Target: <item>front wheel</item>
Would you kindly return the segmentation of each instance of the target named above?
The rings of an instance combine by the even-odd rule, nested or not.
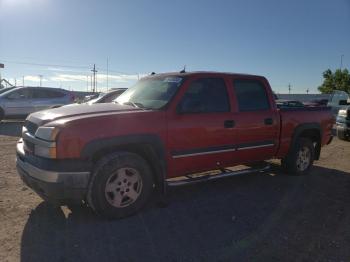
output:
[[[288,174],[293,175],[303,175],[307,174],[310,170],[313,164],[315,152],[314,146],[311,140],[306,138],[299,138],[294,146],[291,151],[285,159],[282,159],[282,165],[286,170]]]
[[[108,218],[121,218],[129,216],[137,212],[145,205],[151,194],[154,186],[152,173],[148,164],[143,158],[136,154],[128,152],[119,152],[107,156],[101,159],[97,164],[94,172],[92,176],[88,192],[87,199],[89,206],[97,213]]]

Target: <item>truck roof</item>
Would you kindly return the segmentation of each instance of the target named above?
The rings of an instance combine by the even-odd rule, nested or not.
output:
[[[158,77],[175,76],[182,77],[186,76],[201,75],[210,75],[210,74],[214,75],[231,76],[240,77],[244,77],[265,78],[264,76],[248,74],[238,73],[225,72],[207,71],[192,71],[190,72],[177,72],[157,73],[152,73],[152,74],[145,77],[145,78],[154,77]]]

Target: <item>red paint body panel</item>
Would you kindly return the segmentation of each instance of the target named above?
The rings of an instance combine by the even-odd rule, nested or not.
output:
[[[46,113],[46,119],[45,126],[58,126],[61,130],[57,139],[57,159],[80,159],[83,148],[89,143],[100,139],[113,138],[127,135],[150,134],[159,137],[164,147],[168,178],[195,172],[208,170],[216,168],[276,158],[284,158],[289,151],[294,132],[299,125],[307,123],[316,123],[321,126],[322,140],[322,145],[326,144],[331,138],[331,130],[334,120],[329,110],[312,110],[291,111],[277,109],[269,83],[264,77],[237,74],[202,72],[168,75],[175,75],[184,76],[186,79],[175,96],[164,110],[141,110],[126,106],[122,107],[118,105],[94,105],[50,110],[34,114],[32,118],[43,119]],[[230,103],[230,112],[216,113],[178,114],[176,109],[183,95],[191,82],[195,79],[204,77],[222,77],[225,81]],[[268,95],[271,108],[269,110],[254,112],[239,112],[234,87],[233,79],[252,79],[260,81],[264,86]],[[233,120],[235,124],[234,128],[224,128],[225,120]],[[269,125],[263,124],[266,118],[272,119],[273,123]],[[249,147],[249,145],[258,145],[263,142],[262,146]],[[206,150],[211,152],[203,154],[201,152]]]

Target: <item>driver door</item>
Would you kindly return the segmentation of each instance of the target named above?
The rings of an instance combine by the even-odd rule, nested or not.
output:
[[[169,176],[179,176],[191,173],[220,168],[231,165],[234,161],[235,142],[233,114],[231,110],[230,98],[226,83],[223,78],[217,77],[207,77],[205,78],[199,78],[191,81],[187,89],[181,99],[176,111],[169,113],[168,130],[169,143],[168,143],[171,155],[171,161],[169,162],[174,173]]]

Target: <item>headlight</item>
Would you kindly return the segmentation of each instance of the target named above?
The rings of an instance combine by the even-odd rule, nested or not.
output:
[[[56,147],[46,147],[39,145],[35,145],[34,149],[34,153],[35,155],[47,158],[56,158]]]
[[[57,127],[39,127],[36,132],[35,135],[35,137],[48,141],[55,141],[56,138],[58,134],[59,130]]]
[[[346,109],[342,109],[338,111],[338,116],[345,117],[347,117],[347,110]]]

